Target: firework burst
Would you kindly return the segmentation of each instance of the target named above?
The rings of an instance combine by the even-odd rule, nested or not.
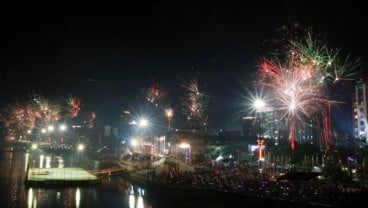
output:
[[[8,138],[13,138],[17,135],[24,135],[27,131],[35,129],[39,129],[47,124],[52,123],[57,121],[61,119],[60,111],[61,113],[61,108],[59,104],[51,102],[40,96],[36,95],[31,95],[31,98],[25,102],[18,102],[11,106],[5,109],[2,115],[2,122],[3,126],[6,131]]]
[[[81,98],[77,97],[69,97],[68,102],[69,110],[69,114],[70,118],[74,118],[77,117],[78,114],[80,110],[81,106]]]
[[[96,117],[96,113],[93,111],[91,112],[90,112],[86,121],[86,127],[89,128],[93,128],[94,126],[94,121]]]
[[[148,88],[148,89],[144,91],[145,96],[148,102],[152,103],[156,105],[159,105],[165,98],[167,93],[160,85],[157,81],[153,80],[152,79],[152,83]]]
[[[208,117],[207,113],[208,109],[209,100],[209,96],[204,93],[199,89],[198,79],[199,78],[195,77],[193,79],[188,82],[186,82],[181,86],[185,89],[185,94],[182,98],[182,105],[183,113],[186,117],[186,119],[189,125],[190,126],[194,128],[203,128],[207,125]]]
[[[12,139],[16,138],[20,138],[27,134],[31,132],[40,133],[47,126],[52,125],[61,121],[63,122],[69,118],[75,118],[80,110],[81,98],[69,98],[66,108],[64,102],[51,101],[39,95],[33,94],[22,101],[19,101],[9,106],[2,111],[1,116],[1,123],[4,128],[7,137]],[[86,126],[89,128],[93,127],[93,122],[95,117],[95,113],[90,113],[87,119]],[[63,105],[59,103],[64,103]]]
[[[344,80],[352,79],[355,74],[354,70],[358,65],[358,61],[351,62],[349,56],[341,65],[338,58],[338,51],[329,50],[327,46],[321,42],[313,39],[310,33],[304,39],[298,40],[293,40],[288,43],[286,54],[283,60],[277,59],[263,59],[260,64],[256,86],[263,88],[268,101],[276,112],[280,114],[280,120],[284,120],[289,126],[289,140],[291,148],[295,149],[295,135],[296,127],[304,124],[307,119],[320,117],[324,119],[318,122],[321,124],[323,131],[321,139],[323,145],[328,146],[330,141],[329,131],[330,125],[329,116],[332,105],[339,103],[338,101],[331,100],[324,87],[326,84]]]

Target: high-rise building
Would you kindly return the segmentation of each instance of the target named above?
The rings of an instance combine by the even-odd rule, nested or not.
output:
[[[279,130],[278,121],[274,111],[270,109],[266,109],[262,112],[260,112],[259,120],[261,123],[262,137],[272,142],[276,145],[278,145],[280,141],[279,140]]]
[[[368,86],[366,82],[362,81],[358,81],[355,87],[355,91],[352,97],[353,99],[353,111],[354,133],[354,137],[364,142],[367,142],[368,134],[368,128],[367,121],[368,113],[367,115],[368,104],[367,100],[368,94]]]
[[[285,144],[289,144],[290,127],[290,123],[287,121],[288,117],[280,118],[276,111],[268,108],[258,112],[253,116],[246,116],[242,118],[243,130],[243,136],[249,138],[261,138],[274,145]],[[295,132],[295,142],[300,144],[305,143],[314,144],[318,145],[319,143],[317,135],[318,135],[317,128],[317,124],[311,120],[304,120],[304,122],[297,123],[294,130]]]
[[[273,143],[276,145],[278,145],[280,141],[279,123],[273,110],[269,108],[265,108],[257,112],[255,116],[246,116],[242,118],[243,122],[243,136],[245,137],[252,138],[261,138]]]
[[[257,131],[255,127],[256,121],[256,117],[248,116],[244,116],[242,119],[243,136],[252,138],[252,137],[256,138],[257,134]]]

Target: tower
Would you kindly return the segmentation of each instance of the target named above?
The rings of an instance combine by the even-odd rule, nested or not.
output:
[[[368,86],[366,82],[362,81],[358,81],[355,87],[355,91],[352,97],[353,99],[353,103],[352,101],[353,107],[353,114],[354,132],[354,136],[355,138],[360,140],[363,142],[367,142],[368,134],[367,116],[368,117],[367,111],[368,105],[367,100]]]

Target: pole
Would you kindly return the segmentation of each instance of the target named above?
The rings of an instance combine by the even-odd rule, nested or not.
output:
[[[263,156],[262,148],[264,141],[263,139],[259,139],[257,140],[258,146],[258,153],[259,169],[260,173],[262,173],[262,160],[264,159]]]
[[[164,144],[163,142],[163,148],[164,150],[163,155],[165,155],[166,146],[165,142],[166,144],[166,136],[164,134],[164,141],[163,139]]]

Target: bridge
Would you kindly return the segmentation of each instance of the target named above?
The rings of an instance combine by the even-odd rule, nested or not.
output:
[[[128,169],[124,167],[111,167],[113,168],[109,168],[99,169],[90,171],[88,171],[92,174],[99,177],[108,176],[112,175],[113,174],[123,174],[128,172]]]

